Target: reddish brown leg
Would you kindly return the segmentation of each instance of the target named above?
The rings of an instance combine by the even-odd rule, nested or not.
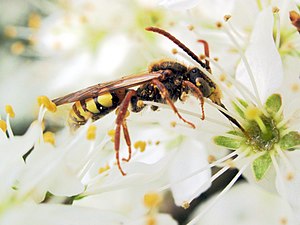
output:
[[[198,87],[189,81],[183,81],[183,85],[187,86],[192,92],[194,96],[198,98],[200,101],[201,108],[202,112],[202,116],[201,119],[203,120],[205,119],[204,106],[204,98],[202,93]]]
[[[127,175],[126,174],[122,169],[121,167],[119,154],[120,144],[120,129],[122,125],[124,133],[124,134],[126,142],[128,146],[129,155],[128,160],[130,159],[131,155],[131,151],[130,140],[128,131],[127,126],[125,121],[126,119],[126,115],[130,102],[131,98],[137,93],[133,90],[129,90],[126,95],[121,104],[119,107],[118,116],[117,114],[116,123],[116,127],[114,139],[116,156],[117,164],[119,169],[123,176]]]
[[[203,44],[204,46],[204,53],[207,58],[209,58],[210,54],[209,53],[209,46],[207,42],[207,41],[200,39],[199,38],[198,42]],[[209,60],[205,59],[206,68],[209,70],[210,70]]]
[[[169,94],[167,89],[159,80],[155,79],[153,79],[152,82],[158,89],[163,99],[164,99],[168,102],[167,103],[177,115],[181,120],[188,124],[193,128],[195,129],[195,125],[192,123],[184,119],[178,111],[171,99],[170,100]]]
[[[131,152],[132,154],[131,147],[131,143],[130,136],[129,134],[127,124],[125,119],[122,124],[124,137],[127,145],[128,147],[128,158],[124,158],[121,160],[128,162],[131,158]]]

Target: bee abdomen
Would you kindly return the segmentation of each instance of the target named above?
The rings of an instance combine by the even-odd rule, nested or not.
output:
[[[68,120],[69,124],[72,128],[77,128],[82,125],[84,125],[90,118],[93,121],[97,120],[106,115],[116,108],[117,107],[119,102],[119,98],[113,93],[107,93],[102,95],[101,95],[94,98],[91,98],[80,101],[78,101],[74,103],[70,112],[69,121]]]

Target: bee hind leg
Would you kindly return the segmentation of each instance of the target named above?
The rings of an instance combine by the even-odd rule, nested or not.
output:
[[[123,170],[120,163],[119,151],[120,147],[120,140],[121,126],[123,129],[124,137],[127,145],[128,147],[128,154],[129,152],[128,158],[123,159],[123,160],[128,162],[131,158],[131,143],[129,134],[126,122],[127,112],[130,102],[131,98],[136,95],[136,91],[132,90],[129,90],[123,100],[119,107],[116,120],[116,126],[114,139],[115,149],[116,158],[118,167],[123,176],[127,175],[126,174]]]

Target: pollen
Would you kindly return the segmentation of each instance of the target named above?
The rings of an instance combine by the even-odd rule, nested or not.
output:
[[[173,55],[174,53],[174,55],[178,53],[178,50],[175,48],[174,47],[171,51]]]
[[[206,59],[206,55],[202,54],[199,56],[200,60],[202,60]]]
[[[7,129],[7,125],[5,121],[4,120],[0,120],[0,130],[1,128],[3,132],[6,132]]]
[[[144,195],[144,205],[148,208],[150,209],[158,207],[161,202],[162,202],[162,198],[158,193],[154,192],[150,192]]]
[[[221,74],[219,77],[219,79],[222,83],[223,82],[226,80],[226,75],[225,74]]]
[[[6,105],[5,108],[6,113],[12,118],[16,117],[15,116],[14,110],[13,109],[11,105]]]
[[[48,131],[43,134],[43,138],[44,142],[49,143],[53,145],[55,145],[55,134],[52,132]]]
[[[110,130],[106,133],[111,137],[111,141],[114,142],[115,131],[113,128],[112,130]]]
[[[146,225],[157,225],[157,221],[155,217],[151,216],[149,216],[148,218],[147,216]]]
[[[220,28],[224,25],[220,22],[217,22],[216,25],[217,28]]]
[[[137,106],[140,108],[144,107],[144,102],[142,100],[138,100],[137,102]]]
[[[191,31],[195,29],[196,28],[192,25],[188,25],[187,29],[188,27],[188,31],[189,29]]]
[[[87,131],[86,138],[89,140],[94,140],[96,137],[96,131],[97,127],[94,125],[90,125]]]
[[[17,31],[15,27],[11,26],[7,26],[4,28],[4,32],[5,36],[10,37],[8,38],[13,38],[17,36]]]
[[[135,149],[139,149],[140,152],[144,152],[147,144],[146,143],[145,141],[138,141],[134,143],[134,147]]]
[[[181,206],[182,208],[187,209],[190,207],[190,203],[186,201],[184,201]]]
[[[272,8],[272,12],[275,13],[279,13],[280,9],[279,8],[275,6],[275,7]]]
[[[231,17],[231,15],[225,15],[224,17],[224,21],[227,22]]]
[[[128,109],[126,112],[125,118],[129,117],[130,113]],[[117,108],[115,112],[116,115],[120,114],[119,113],[119,108]]]
[[[281,219],[280,217],[279,224],[282,225],[287,225],[288,223],[288,221],[286,217],[282,217]]]
[[[50,112],[55,112],[57,108],[56,107],[55,103],[54,103],[46,96],[39,96],[37,99],[39,106],[43,106],[42,105],[48,109],[46,110],[52,111]]]
[[[288,181],[292,181],[293,180],[295,176],[293,172],[288,172],[286,176],[286,180]]]
[[[102,167],[99,168],[98,173],[99,174],[105,173],[104,172],[109,170],[110,168],[110,167],[107,163],[106,166]]]
[[[291,91],[295,93],[299,92],[300,91],[300,87],[299,84],[295,83],[291,85]]]
[[[171,127],[176,127],[177,123],[174,121],[173,121],[170,123]]]
[[[28,27],[35,29],[38,29],[39,28],[41,23],[41,19],[40,15],[39,15],[36,13],[31,13],[28,20]]]
[[[209,163],[212,163],[216,161],[216,157],[212,155],[209,155],[207,160],[208,160]]]
[[[80,17],[80,21],[83,25],[84,24],[88,23],[88,19],[87,16],[83,15],[81,16]]]
[[[14,43],[13,43],[10,48],[10,49],[12,53],[12,54],[17,55],[19,55],[23,53],[25,49],[25,47],[23,43],[19,41],[18,41]]]

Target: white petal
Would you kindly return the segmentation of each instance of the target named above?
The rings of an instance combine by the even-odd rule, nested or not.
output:
[[[273,16],[272,12],[270,8],[267,8],[261,12],[257,18],[253,32],[251,36],[250,43],[247,49],[245,54],[248,61],[253,74],[256,86],[258,90],[259,96],[262,102],[280,86],[282,82],[283,77],[282,64],[279,54],[274,43],[273,34]],[[246,70],[245,64],[241,61],[237,69],[236,78],[240,81],[246,86],[254,93],[254,89],[252,86],[251,81],[249,75]]]
[[[180,10],[186,10],[195,7],[199,2],[199,0],[161,0],[159,4],[169,9]]]
[[[108,211],[102,211],[94,209],[89,208],[66,205],[45,204],[35,205],[23,205],[12,209],[4,214],[1,215],[0,224],[3,225],[56,225],[64,224],[65,225],[108,225],[117,225],[124,224],[127,220],[124,216]]]
[[[181,206],[185,203],[189,203],[203,192],[209,187],[211,183],[209,181],[211,174],[210,168],[192,177],[181,182],[177,183],[175,182],[186,177],[190,174],[208,165],[206,152],[201,143],[192,139],[188,139],[183,142],[179,148],[178,152],[174,156],[174,158],[169,167],[170,184],[174,183],[171,189],[176,205]]]

